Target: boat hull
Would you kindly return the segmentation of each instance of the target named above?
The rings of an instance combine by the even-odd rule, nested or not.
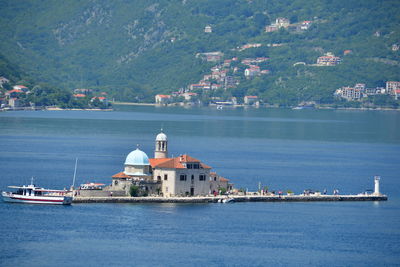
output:
[[[66,196],[30,196],[13,194],[8,192],[2,192],[2,196],[4,201],[6,202],[17,203],[40,204],[62,205],[70,205],[72,202],[72,197]]]

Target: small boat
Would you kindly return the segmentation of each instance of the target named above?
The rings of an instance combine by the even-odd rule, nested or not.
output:
[[[23,203],[38,204],[47,204],[66,205],[70,205],[72,202],[72,197],[65,195],[69,192],[66,190],[59,190],[45,189],[40,187],[36,187],[33,183],[33,178],[31,184],[26,186],[25,185],[21,186],[8,186],[8,188],[16,189],[16,192],[2,192],[2,197],[5,202]]]
[[[106,184],[100,183],[95,183],[91,182],[90,184],[89,182],[85,184],[81,184],[79,188],[81,190],[102,190],[105,185]]]
[[[226,198],[222,200],[222,203],[233,203],[235,200],[232,198]]]

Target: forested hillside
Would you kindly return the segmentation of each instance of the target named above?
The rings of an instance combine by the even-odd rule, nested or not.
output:
[[[246,58],[267,57],[267,61],[262,63],[262,67],[269,73],[249,79],[243,75],[244,66],[237,65],[237,72],[231,74],[241,82],[236,87],[216,94],[227,96],[257,95],[267,102],[281,104],[312,100],[324,103],[333,102],[333,91],[342,86],[351,86],[357,83],[366,83],[368,87],[383,86],[387,80],[400,80],[400,51],[393,51],[392,46],[400,43],[400,5],[398,0],[367,0],[363,1],[347,0],[238,0],[138,0],[132,1],[84,0],[66,1],[46,0],[42,1],[27,0],[23,1],[1,1],[0,33],[2,37],[0,48],[7,61],[12,62],[37,82],[45,82],[64,89],[89,88],[107,91],[115,100],[134,101],[153,101],[154,94],[171,92],[199,81],[215,64],[196,57],[197,53],[220,51],[224,53],[222,60],[237,57],[239,62]],[[274,23],[278,17],[288,18],[292,25],[311,20],[311,26],[305,30],[297,30],[287,27],[271,32],[265,32],[266,26]],[[341,63],[335,66],[323,67],[314,66],[318,58],[328,52],[341,57]],[[237,48],[249,43],[261,43],[260,47],[242,50]],[[7,76],[9,70],[2,68],[0,75]],[[212,27],[212,32],[204,32],[206,26]]]

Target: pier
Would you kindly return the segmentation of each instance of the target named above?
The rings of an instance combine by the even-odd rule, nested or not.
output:
[[[362,194],[358,195],[280,195],[256,195],[239,195],[217,196],[212,196],[176,197],[74,197],[73,203],[219,203],[226,199],[231,199],[235,202],[322,202],[345,201],[387,201],[388,199],[386,195],[366,195]]]

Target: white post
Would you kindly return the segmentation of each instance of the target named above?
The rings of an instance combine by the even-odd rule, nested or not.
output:
[[[374,179],[375,184],[374,191],[374,195],[380,195],[379,186],[380,176],[375,176]]]

